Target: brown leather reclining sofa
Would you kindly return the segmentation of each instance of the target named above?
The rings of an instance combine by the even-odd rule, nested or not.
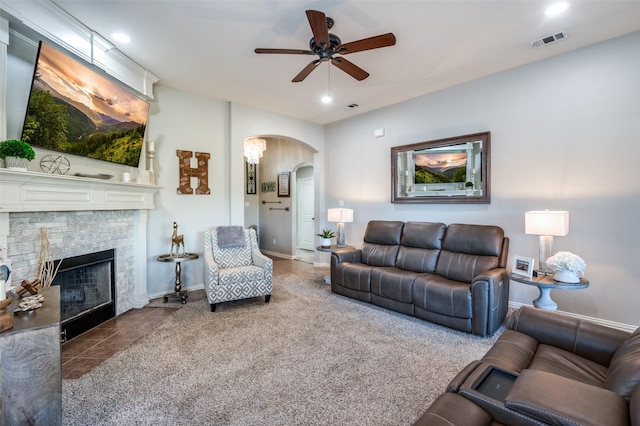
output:
[[[632,333],[607,327],[557,313],[522,306],[509,321],[508,328],[481,360],[473,362],[463,369],[414,425],[418,426],[513,425],[588,425],[597,426],[640,425],[640,328]]]
[[[331,288],[333,292],[469,333],[480,335],[491,335],[500,327],[507,313],[509,292],[505,269],[508,249],[508,240],[499,226],[432,223],[426,222],[372,221],[367,224],[362,248],[356,250],[340,249],[333,252],[331,259]]]

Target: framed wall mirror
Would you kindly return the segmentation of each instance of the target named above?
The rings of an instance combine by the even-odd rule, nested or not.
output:
[[[472,134],[400,146],[391,148],[391,203],[490,203],[490,132]]]

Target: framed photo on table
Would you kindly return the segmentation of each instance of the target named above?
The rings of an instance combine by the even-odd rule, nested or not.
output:
[[[533,276],[534,264],[534,259],[517,255],[514,255],[512,267],[512,273],[520,275],[526,277],[530,278]]]
[[[290,197],[290,172],[279,172],[278,175],[277,185],[278,187],[278,197]]]

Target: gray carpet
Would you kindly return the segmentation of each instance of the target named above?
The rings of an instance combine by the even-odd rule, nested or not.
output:
[[[475,337],[333,294],[323,280],[327,268],[315,268],[307,271],[275,277],[273,297],[268,305],[263,298],[221,304],[216,313],[211,313],[205,299],[187,303],[151,332],[80,379],[63,381],[63,424],[74,425],[408,425],[417,419],[460,369],[486,352],[503,329],[490,338]]]

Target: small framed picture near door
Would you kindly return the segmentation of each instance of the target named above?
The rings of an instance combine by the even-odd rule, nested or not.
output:
[[[290,172],[279,172],[278,175],[277,185],[278,187],[278,197],[290,197]]]
[[[257,193],[256,170],[256,164],[252,164],[246,163],[246,194],[252,195]]]
[[[525,277],[532,278],[533,274],[534,263],[534,259],[526,257],[515,255],[513,259],[512,273],[520,275]]]

